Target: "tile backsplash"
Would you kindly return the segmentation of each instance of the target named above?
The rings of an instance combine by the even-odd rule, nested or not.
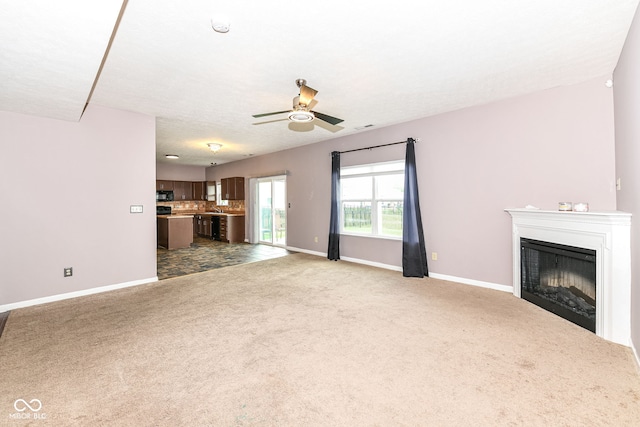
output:
[[[228,206],[217,206],[215,202],[209,201],[191,201],[184,201],[162,202],[157,203],[158,206],[170,206],[172,209],[172,213],[176,214],[183,213],[206,212],[214,209],[221,209],[226,212],[245,212],[245,204],[243,200],[232,200],[228,201]]]

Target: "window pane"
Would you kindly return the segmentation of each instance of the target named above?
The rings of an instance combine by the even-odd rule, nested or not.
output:
[[[391,175],[376,176],[377,192],[377,199],[394,199],[403,200],[404,194],[404,174],[395,174]]]
[[[350,166],[341,168],[341,176],[355,175],[360,174],[372,174],[395,171],[404,171],[404,161],[392,161],[394,162],[389,162],[354,166]]]
[[[378,202],[378,216],[380,223],[380,234],[389,236],[402,237],[402,231],[403,202]]]
[[[342,178],[340,183],[342,196],[342,200],[367,199],[372,199],[372,177],[357,177],[355,178]]]
[[[367,202],[344,202],[342,205],[343,231],[347,232],[364,233],[372,233],[371,208],[371,203]]]

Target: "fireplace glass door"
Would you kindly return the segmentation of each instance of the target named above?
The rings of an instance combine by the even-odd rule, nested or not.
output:
[[[596,313],[596,252],[593,250],[521,238],[521,297],[576,324],[595,333]]]

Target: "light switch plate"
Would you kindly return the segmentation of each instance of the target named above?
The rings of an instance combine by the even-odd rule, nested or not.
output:
[[[143,213],[143,205],[131,205],[130,208],[130,213]]]

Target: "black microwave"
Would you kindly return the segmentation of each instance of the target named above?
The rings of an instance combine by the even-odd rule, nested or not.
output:
[[[174,195],[173,191],[167,190],[160,190],[156,191],[156,201],[159,202],[164,202],[173,201],[174,199]]]

